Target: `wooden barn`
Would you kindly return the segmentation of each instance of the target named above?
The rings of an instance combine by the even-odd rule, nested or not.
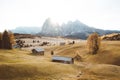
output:
[[[58,56],[52,56],[52,62],[57,62],[69,64],[74,64],[74,59],[70,57]]]
[[[32,53],[36,55],[44,55],[44,49],[42,48],[34,48],[36,49],[32,49]]]

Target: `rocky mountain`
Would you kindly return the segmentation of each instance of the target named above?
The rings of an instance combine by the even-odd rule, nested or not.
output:
[[[106,30],[98,29],[91,27],[90,27],[87,25],[83,23],[78,20],[74,21],[70,21],[67,23],[65,24],[64,22],[60,27],[60,25],[56,23],[54,25],[52,22],[50,18],[47,18],[42,27],[41,33],[39,33],[45,36],[60,36],[70,38],[78,38],[85,39],[89,36],[88,35],[94,32],[96,32],[100,35],[108,34],[111,33],[116,32],[114,33],[119,33],[120,31],[114,31]]]
[[[41,28],[39,27],[16,27],[15,29],[11,30],[13,33],[17,33],[30,34],[35,34],[41,31]]]
[[[42,36],[52,36],[52,37],[56,36],[60,36],[70,38],[75,38],[86,39],[89,35],[90,34],[94,32],[96,32],[100,35],[104,35],[114,33],[120,33],[120,31],[111,30],[107,30],[97,29],[89,26],[83,23],[78,20],[74,21],[69,21],[66,23],[62,23],[64,24],[60,25],[57,23],[52,22],[50,18],[49,18],[47,19],[46,19],[42,26],[43,27],[17,27],[16,29],[12,30],[14,33],[18,33],[29,34],[37,34],[39,37],[39,35]]]
[[[51,36],[60,36],[61,34],[61,29],[59,25],[60,24],[54,23],[53,24],[50,18],[46,19],[46,20],[43,25],[42,28],[41,32],[39,32],[43,35],[48,36],[46,35]]]

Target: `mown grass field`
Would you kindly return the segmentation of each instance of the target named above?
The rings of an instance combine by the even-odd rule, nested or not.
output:
[[[120,80],[120,66],[117,65],[120,65],[120,42],[118,41],[102,41],[101,48],[97,55],[92,55],[88,54],[88,50],[86,45],[86,41],[83,41],[77,44],[71,45],[55,46],[51,46],[45,47],[45,56],[39,56],[31,55],[31,51],[17,49],[9,50],[0,50],[0,80]],[[82,58],[82,62],[75,61],[75,64],[69,64],[57,63],[51,62],[51,56],[50,54],[51,50],[54,50],[55,55],[60,55],[73,57],[77,54],[79,54]]]

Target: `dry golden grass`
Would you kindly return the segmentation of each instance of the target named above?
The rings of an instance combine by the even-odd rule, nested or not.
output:
[[[88,57],[86,57],[86,61],[96,63],[102,63],[109,64],[120,65],[120,41],[103,41],[101,47],[101,48],[98,53],[97,55],[88,55]]]
[[[88,50],[86,45],[86,41],[76,44],[72,45],[68,45],[55,47],[50,48],[48,51],[52,50],[50,49],[54,50],[55,54],[58,55],[68,56],[73,57],[77,54],[78,54],[82,57],[83,61],[93,63],[98,63],[111,64],[120,65],[120,41],[102,41],[100,50],[99,50],[97,54],[95,55],[88,54]]]
[[[59,46],[55,46],[47,47],[45,48],[46,52],[45,51],[45,56],[39,56],[31,55],[31,52],[29,51],[21,50],[17,49],[11,50],[0,50],[0,80],[120,80],[120,66],[116,66],[120,64],[120,42],[118,41],[113,41],[115,42],[109,41],[103,41],[101,47],[100,51],[95,55],[89,55],[86,46],[86,41],[82,41],[81,43],[72,45]],[[50,54],[51,50],[54,50],[55,55],[59,55],[68,56],[74,57],[76,53],[80,55],[81,56],[83,60],[82,61],[84,62],[75,62],[75,64],[67,64],[57,63],[51,62],[51,56]]]
[[[66,76],[67,78],[71,75],[75,75],[77,72],[76,68],[74,68],[74,65],[65,64],[55,63],[51,62],[51,59],[46,56],[42,57],[44,56],[36,56],[29,54],[32,52],[20,50],[0,50],[0,61],[1,59],[0,64],[1,62],[0,67],[0,80],[43,80],[54,79],[58,80],[62,75],[65,79]]]
[[[34,80],[39,79],[39,80],[44,79],[42,80],[50,79],[54,79],[54,78],[58,79],[62,77],[62,76],[69,77],[69,75],[73,75],[77,72],[76,71],[72,65],[71,66],[67,65],[63,64],[65,65],[58,64],[46,63],[20,63],[16,64],[12,63],[10,64],[1,64],[0,67],[0,79],[10,79],[8,80],[13,79],[17,80],[21,79],[19,80],[23,79],[21,80],[26,79],[32,79],[30,80],[36,79]]]

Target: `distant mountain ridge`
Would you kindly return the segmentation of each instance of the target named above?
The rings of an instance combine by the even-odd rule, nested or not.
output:
[[[100,35],[103,35],[111,33],[119,33],[120,31],[116,31],[106,30],[98,29],[91,27],[90,27],[87,25],[83,23],[78,20],[74,21],[69,21],[69,22],[65,24],[64,22],[61,26],[57,24],[58,25],[56,25],[50,22],[53,22],[49,19],[46,19],[46,20],[43,25],[42,28],[41,32],[38,34],[41,34],[45,36],[59,36],[71,38],[77,38],[86,39],[89,35],[90,34],[94,32],[96,32]]]
[[[26,27],[19,27],[11,31],[18,33],[22,33],[35,34],[45,36],[51,36],[53,37],[58,36],[70,38],[75,38],[86,39],[89,35],[90,34],[94,32],[96,32],[100,35],[104,35],[114,33],[120,33],[120,31],[114,30],[104,30],[91,27],[90,27],[87,25],[83,23],[78,20],[74,21],[69,21],[68,23],[64,23],[61,25],[60,25],[57,23],[53,23],[49,17],[48,19],[46,19],[41,28],[39,27],[28,27],[30,28]]]
[[[13,33],[17,33],[30,34],[35,34],[41,31],[41,28],[39,27],[29,27],[23,26],[25,27],[21,26],[23,27],[16,27],[15,29],[11,30]]]

